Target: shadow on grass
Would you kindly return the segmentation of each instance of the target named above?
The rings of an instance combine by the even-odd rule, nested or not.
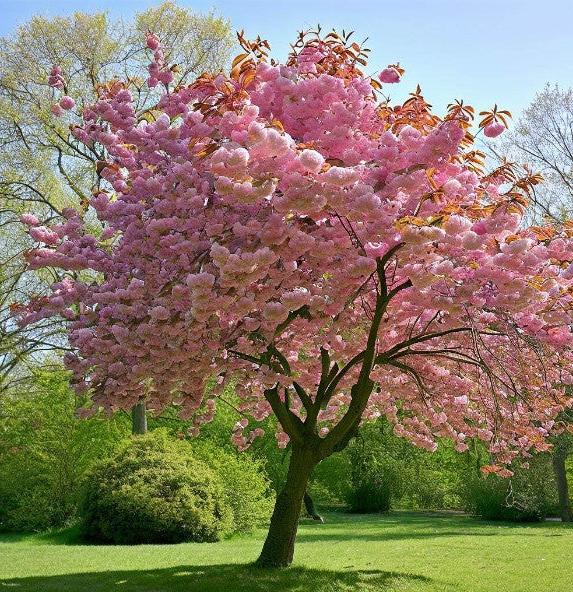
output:
[[[308,591],[319,592],[356,591],[382,591],[394,586],[401,587],[406,584],[424,584],[431,581],[426,577],[403,573],[374,570],[347,571],[342,572],[293,567],[281,570],[268,570],[246,565],[185,566],[145,571],[117,571],[20,578],[0,581],[0,588],[23,592],[160,592],[296,592]]]
[[[367,541],[376,542],[410,540],[418,540],[435,539],[443,537],[473,536],[480,537],[489,537],[496,536],[496,533],[484,533],[465,531],[439,531],[441,532],[413,533],[352,533],[330,532],[305,533],[297,535],[297,542],[306,542],[310,543],[317,542],[340,541]]]
[[[21,532],[0,532],[0,543],[19,543],[21,542],[35,544],[66,545],[87,545],[91,543],[82,539],[79,526],[74,526],[70,527],[57,529],[40,533]]]
[[[388,514],[338,514],[333,521],[324,524],[310,523],[300,530],[297,538],[297,542],[360,541],[390,541],[435,539],[445,537],[487,537],[514,536],[518,532],[519,536],[562,536],[565,529],[569,528],[568,524],[541,522],[530,522],[522,523],[484,520],[465,515],[453,515],[444,513],[396,512]],[[550,528],[553,532],[543,532]],[[357,528],[352,528],[354,522]]]

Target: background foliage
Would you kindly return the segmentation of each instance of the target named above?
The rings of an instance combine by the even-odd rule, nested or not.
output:
[[[118,415],[112,418],[96,416],[87,421],[80,421],[74,415],[76,408],[83,402],[74,395],[68,385],[67,374],[61,371],[36,371],[34,378],[0,399],[0,527],[4,529],[27,530],[39,530],[66,525],[75,518],[83,477],[99,459],[108,457],[129,431],[129,423],[126,417]]]

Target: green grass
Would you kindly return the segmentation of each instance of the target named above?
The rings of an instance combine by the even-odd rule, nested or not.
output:
[[[249,566],[260,550],[264,532],[211,544],[151,545],[134,547],[81,545],[71,530],[47,535],[0,535],[0,591],[33,592],[340,592],[344,591],[461,592],[565,592],[573,589],[573,528],[559,523],[520,525],[481,522],[465,516],[439,515],[396,512],[388,516],[328,514],[326,524],[306,522],[301,525],[293,568],[277,571],[260,570]]]

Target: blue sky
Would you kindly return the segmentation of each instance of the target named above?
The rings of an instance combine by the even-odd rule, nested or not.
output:
[[[212,8],[231,19],[234,29],[244,29],[249,36],[260,34],[271,42],[274,56],[284,57],[297,30],[321,23],[324,29],[355,30],[357,38],[369,37],[368,46],[372,51],[368,72],[374,72],[398,60],[407,70],[401,85],[390,89],[392,98],[401,99],[419,82],[426,97],[440,113],[453,98],[462,98],[479,109],[491,107],[495,102],[517,114],[530,103],[536,93],[546,82],[557,83],[564,87],[573,86],[573,0],[471,0],[361,0],[314,0],[179,0],[180,4],[203,12]],[[147,0],[0,0],[0,35],[10,35],[17,26],[36,13],[45,15],[66,14],[75,11],[104,11],[125,17],[159,2]]]

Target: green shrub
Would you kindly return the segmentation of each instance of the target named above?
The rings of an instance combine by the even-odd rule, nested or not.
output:
[[[248,532],[265,523],[270,519],[274,502],[274,497],[271,492],[270,482],[264,472],[263,463],[247,453],[240,453],[235,450],[227,450],[219,448],[213,444],[199,439],[191,444],[194,455],[212,468],[222,482],[224,498],[233,511],[234,532]]]
[[[129,414],[119,413],[111,417],[97,415],[87,419],[78,419],[74,412],[85,400],[76,396],[69,387],[68,374],[63,371],[38,371],[32,381],[4,395],[0,401],[0,530],[39,531],[67,526],[77,520],[83,480],[92,467],[103,459],[110,458],[131,432]],[[223,495],[235,515],[233,531],[248,531],[269,518],[273,500],[264,468],[264,458],[257,459],[251,452],[238,454],[229,437],[236,418],[233,412],[222,406],[213,422],[204,427],[200,439],[192,443],[198,459],[207,463],[218,476],[223,486]],[[185,431],[191,425],[178,419],[174,409],[168,409],[164,418],[149,417],[150,427],[169,426],[174,435]]]
[[[384,477],[371,475],[357,482],[348,494],[348,500],[349,507],[352,512],[363,513],[388,512],[390,509],[391,485]]]
[[[550,461],[548,455],[540,455],[531,460],[529,469],[516,467],[512,478],[502,478],[495,475],[482,476],[475,473],[467,476],[462,485],[462,496],[464,500],[466,509],[475,515],[488,520],[499,520],[519,522],[529,522],[543,520],[555,507],[556,501],[555,486]]]
[[[352,467],[347,453],[336,453],[322,461],[314,470],[309,486],[309,490],[315,502],[319,506],[337,506],[344,505],[347,501],[351,492],[352,486],[350,480],[351,471]]]
[[[248,532],[269,520],[274,502],[274,490],[267,471],[271,463],[266,454],[258,454],[251,448],[244,452],[239,453],[230,436],[237,419],[236,410],[221,402],[217,407],[217,411],[212,421],[202,426],[199,437],[192,440],[190,444],[192,452],[198,459],[204,461],[218,476],[222,482],[225,499],[233,511],[234,520],[233,532]],[[164,412],[160,417],[149,417],[149,427],[165,426],[173,435],[184,433],[192,426],[191,422],[184,422],[177,417],[175,408]],[[228,402],[239,404],[235,397],[233,387],[229,386],[222,396]],[[272,428],[269,433],[265,433],[264,440],[271,440],[269,448],[274,452],[278,450]],[[262,439],[258,438],[256,442],[258,446]]]
[[[361,437],[350,445],[347,451],[351,466],[350,481],[350,489],[347,495],[347,503],[351,511],[364,513],[373,512],[386,512],[390,510],[393,489],[397,489],[400,485],[399,475],[394,469],[394,464],[388,456],[384,447],[380,445],[380,433],[376,430],[377,426],[370,426],[363,428]]]
[[[451,442],[447,440],[439,440],[437,451],[431,452],[417,448],[404,439],[400,439],[399,446],[394,447],[392,454],[398,460],[394,470],[400,477],[400,487],[393,499],[393,503],[401,508],[416,509],[461,509],[462,505],[459,493],[459,480],[467,462],[463,455],[455,451]]]
[[[82,507],[82,533],[86,538],[122,544],[159,543],[174,543],[186,541],[206,542],[217,541],[232,528],[232,512],[226,502],[221,483],[213,471],[203,462],[193,457],[187,442],[171,439],[164,430],[156,430],[146,435],[133,438],[120,453],[95,468],[87,480],[84,501]]]
[[[468,482],[466,486],[467,493],[466,495],[467,509],[475,515],[488,520],[497,520],[521,522],[540,521],[544,516],[537,504],[515,505],[510,496],[510,481],[501,481],[501,478],[490,475],[482,478],[476,478]]]
[[[65,526],[75,520],[80,499],[81,483],[85,473],[97,461],[108,456],[129,432],[128,418],[117,416],[111,419],[97,415],[87,420],[79,420],[74,413],[84,401],[74,395],[69,387],[67,373],[62,371],[39,371],[33,380],[3,395],[0,401],[0,530],[38,531]]]
[[[459,482],[465,474],[467,465],[472,459],[455,451],[452,444],[447,440],[439,441],[436,452],[429,452],[415,446],[406,439],[395,435],[392,424],[383,417],[375,422],[362,426],[358,435],[341,455],[347,456],[350,479],[346,478],[351,490],[346,498],[351,509],[355,509],[360,499],[371,498],[378,501],[362,505],[382,508],[423,509],[462,509]]]

